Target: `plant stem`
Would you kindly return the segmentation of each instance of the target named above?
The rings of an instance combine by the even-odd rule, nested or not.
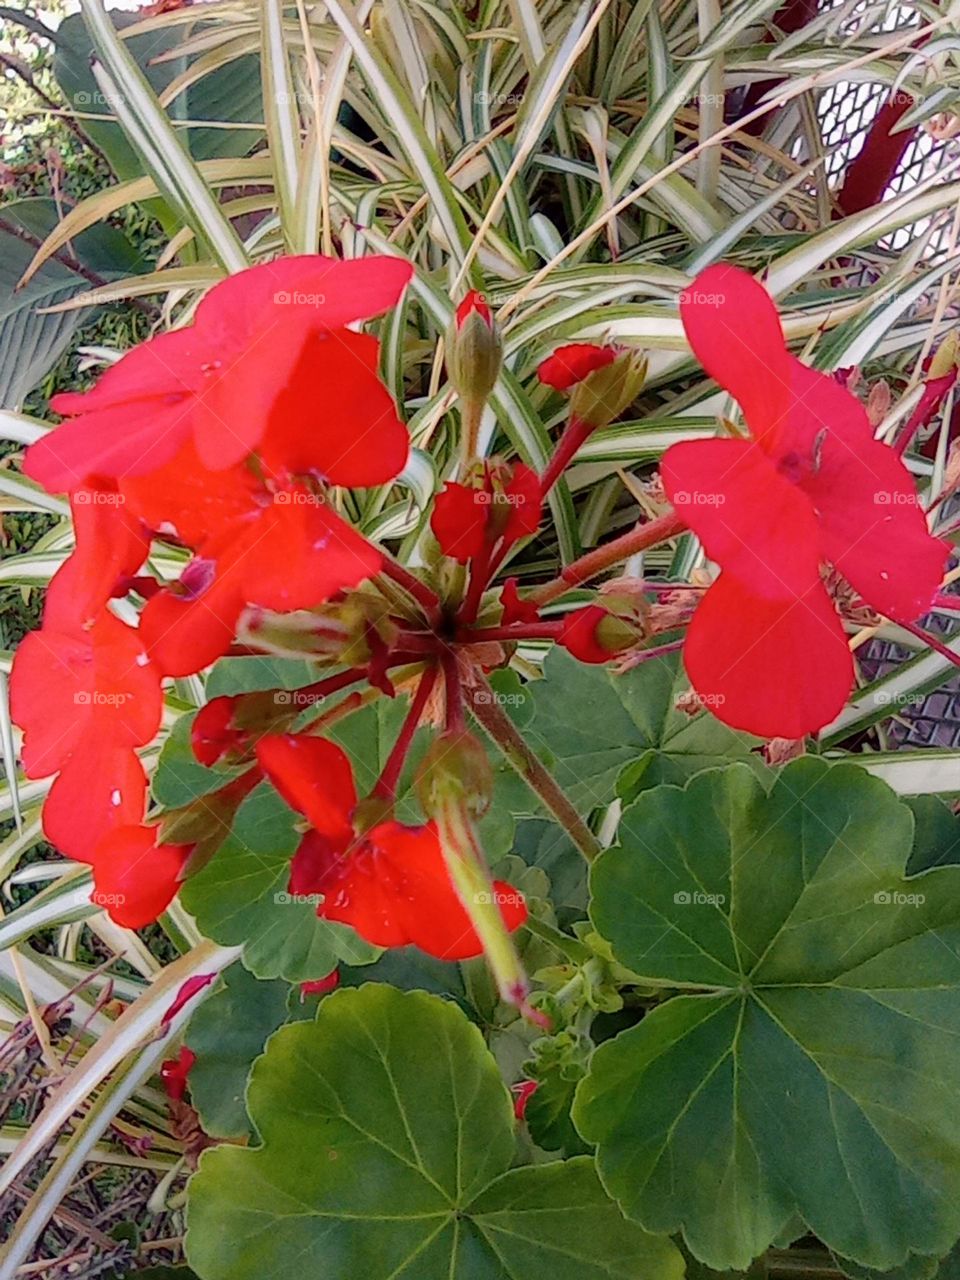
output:
[[[375,784],[372,793],[385,799],[392,801],[396,799],[397,786],[403,766],[422,716],[424,708],[435,684],[437,673],[436,667],[429,667],[424,672],[418,684],[408,712],[400,731],[379,778]]]
[[[520,623],[483,628],[468,629],[458,633],[458,640],[464,643],[472,643],[484,641],[511,641],[523,639],[551,639],[559,636],[563,626],[562,622],[540,621],[541,622]]]
[[[471,709],[474,716],[514,768],[527,783],[562,827],[566,830],[572,841],[588,863],[592,862],[602,850],[600,843],[577,812],[559,785],[532,750],[522,735],[499,704],[489,683],[478,670],[476,676],[480,683],[471,696]]]
[[[542,606],[558,598],[571,588],[580,585],[609,568],[652,546],[676,536],[685,531],[686,525],[675,511],[671,510],[653,520],[637,526],[627,533],[598,548],[568,565],[558,577],[535,590],[527,599]]]
[[[566,425],[556,445],[554,452],[540,478],[542,493],[545,497],[578,451],[593,432],[594,427],[575,418],[571,418]]]
[[[461,732],[464,728],[463,689],[454,651],[448,649],[441,658],[445,684],[446,705],[445,716],[445,727],[448,732]]]

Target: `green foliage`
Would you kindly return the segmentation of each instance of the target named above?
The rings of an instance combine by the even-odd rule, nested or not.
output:
[[[946,867],[907,880],[903,874],[914,832],[910,812],[887,788],[852,766],[803,760],[786,767],[769,792],[742,765],[698,775],[682,790],[666,786],[644,794],[625,814],[618,846],[601,856],[592,872],[592,918],[622,964],[678,993],[597,1052],[576,1101],[575,1121],[586,1139],[597,1143],[600,1175],[628,1214],[653,1231],[682,1231],[691,1251],[715,1269],[742,1268],[771,1244],[794,1213],[835,1251],[881,1270],[901,1264],[909,1252],[945,1252],[960,1231],[960,1130],[956,1103],[960,1074],[954,1047],[960,1013],[960,895],[956,869]]]
[[[334,994],[321,1003],[315,1023],[286,1027],[274,1037],[252,1073],[248,1102],[262,1144],[254,1151],[223,1147],[206,1155],[192,1184],[187,1257],[210,1280],[288,1276],[307,1259],[332,1280],[407,1278],[421,1280],[525,1280],[547,1261],[556,1280],[679,1280],[683,1264],[674,1246],[626,1222],[601,1188],[589,1158],[510,1169],[515,1144],[509,1096],[476,1028],[455,1007],[432,996],[375,985]]]

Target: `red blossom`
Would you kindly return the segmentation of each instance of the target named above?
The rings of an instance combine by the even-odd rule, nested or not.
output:
[[[450,961],[482,955],[483,947],[449,879],[435,824],[408,826],[390,819],[356,833],[350,818],[358,802],[349,759],[337,745],[306,735],[271,735],[258,744],[259,764],[286,800],[309,819],[312,829],[305,835],[291,865],[290,893],[323,896],[317,912],[322,918],[348,924],[373,945],[388,947],[415,945],[427,953]],[[514,930],[527,917],[522,895],[503,882],[493,882],[506,927]]]
[[[160,1070],[160,1078],[168,1098],[172,1101],[181,1102],[185,1095],[188,1083],[188,1076],[197,1059],[196,1054],[186,1046],[181,1046],[177,1059],[168,1059],[163,1061]]]
[[[616,347],[584,343],[575,343],[561,346],[539,365],[537,372],[540,382],[559,391],[567,391],[595,371],[612,363],[618,357]]]
[[[202,464],[213,471],[235,465],[259,446],[272,427],[311,442],[330,439],[329,455],[350,405],[351,372],[356,361],[368,368],[371,348],[345,326],[381,313],[398,302],[413,270],[400,258],[377,256],[341,262],[317,254],[278,259],[231,276],[209,292],[199,304],[193,325],[158,335],[130,352],[105,372],[90,393],[61,393],[50,402],[54,411],[73,419],[31,446],[25,458],[25,472],[52,492],[72,491],[93,477],[145,476],[167,463],[192,439]]]
[[[741,403],[752,440],[719,439],[675,444],[665,454],[661,470],[666,493],[722,571],[694,615],[683,653],[692,684],[727,724],[764,736],[798,738],[822,728],[840,711],[853,684],[853,666],[843,626],[820,580],[820,562],[832,563],[869,605],[888,617],[909,621],[927,609],[941,578],[947,547],[929,535],[910,474],[891,449],[875,440],[861,404],[833,379],[802,364],[786,348],[777,311],[765,290],[749,274],[725,264],[708,268],[681,297],[681,315],[690,344],[706,370]]]
[[[444,554],[464,564],[499,542],[504,550],[519,540],[536,532],[542,516],[542,496],[540,482],[535,472],[524,464],[486,463],[472,484],[447,483],[435,500],[431,520],[431,527]]]
[[[127,506],[124,498],[115,485],[106,483],[101,487],[79,488],[71,496],[71,511],[76,548],[51,580],[45,597],[44,618],[47,625],[55,621],[83,626],[90,625],[119,588],[138,572],[146,559],[150,548],[150,535],[143,523]]]
[[[505,581],[501,593],[501,602],[502,610],[501,625],[508,625],[516,623],[533,623],[539,619],[539,606],[534,602],[520,598],[516,577],[511,577]]]

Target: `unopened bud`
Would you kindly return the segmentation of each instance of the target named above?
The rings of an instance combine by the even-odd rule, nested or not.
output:
[[[613,361],[593,371],[577,385],[571,397],[570,418],[593,429],[606,427],[628,407],[641,391],[647,375],[647,359],[644,352],[633,349],[622,349]]]
[[[448,730],[436,737],[422,760],[416,780],[417,794],[425,813],[433,818],[450,799],[464,801],[470,813],[476,816],[482,815],[489,807],[493,789],[493,773],[487,753],[481,743],[467,731]]]
[[[958,335],[956,330],[950,330],[944,338],[933,355],[926,376],[930,380],[946,376],[957,365],[958,349]]]
[[[502,345],[499,331],[491,311],[482,294],[472,290],[458,306],[454,322],[447,334],[447,367],[450,381],[462,399],[473,404],[482,406],[495,386],[502,362]]]

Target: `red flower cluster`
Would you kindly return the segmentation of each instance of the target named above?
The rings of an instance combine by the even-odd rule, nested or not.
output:
[[[667,495],[722,570],[695,613],[683,651],[692,684],[725,722],[765,737],[799,738],[824,726],[839,713],[853,685],[853,665],[843,626],[821,578],[821,565],[832,564],[870,606],[890,618],[909,622],[927,610],[940,581],[948,548],[929,533],[910,474],[891,448],[875,440],[862,405],[834,380],[802,364],[786,348],[778,314],[767,292],[749,274],[725,264],[706,269],[681,297],[681,315],[690,344],[707,372],[740,402],[751,438],[687,442],[672,446],[663,457],[662,475]]]
[[[286,611],[316,606],[377,573],[383,557],[326,503],[327,486],[369,486],[389,481],[404,467],[409,447],[407,432],[377,374],[378,343],[346,326],[395,306],[412,272],[408,264],[394,257],[343,262],[308,256],[279,260],[225,280],[202,300],[192,325],[151,339],[125,356],[87,393],[55,396],[53,408],[72,419],[27,450],[25,471],[51,491],[68,490],[74,515],[77,548],[50,585],[42,629],[28,637],[16,655],[11,692],[13,714],[25,731],[23,766],[29,777],[57,776],[44,809],[44,833],[59,849],[93,866],[97,897],[119,922],[133,927],[155,918],[174,895],[190,846],[157,845],[157,828],[145,824],[146,778],[136,752],[156,736],[161,718],[161,677],[197,673],[228,650],[247,606]],[[155,534],[193,553],[179,580],[168,585],[137,577]],[[133,587],[147,599],[139,628],[128,626],[107,605]]]

